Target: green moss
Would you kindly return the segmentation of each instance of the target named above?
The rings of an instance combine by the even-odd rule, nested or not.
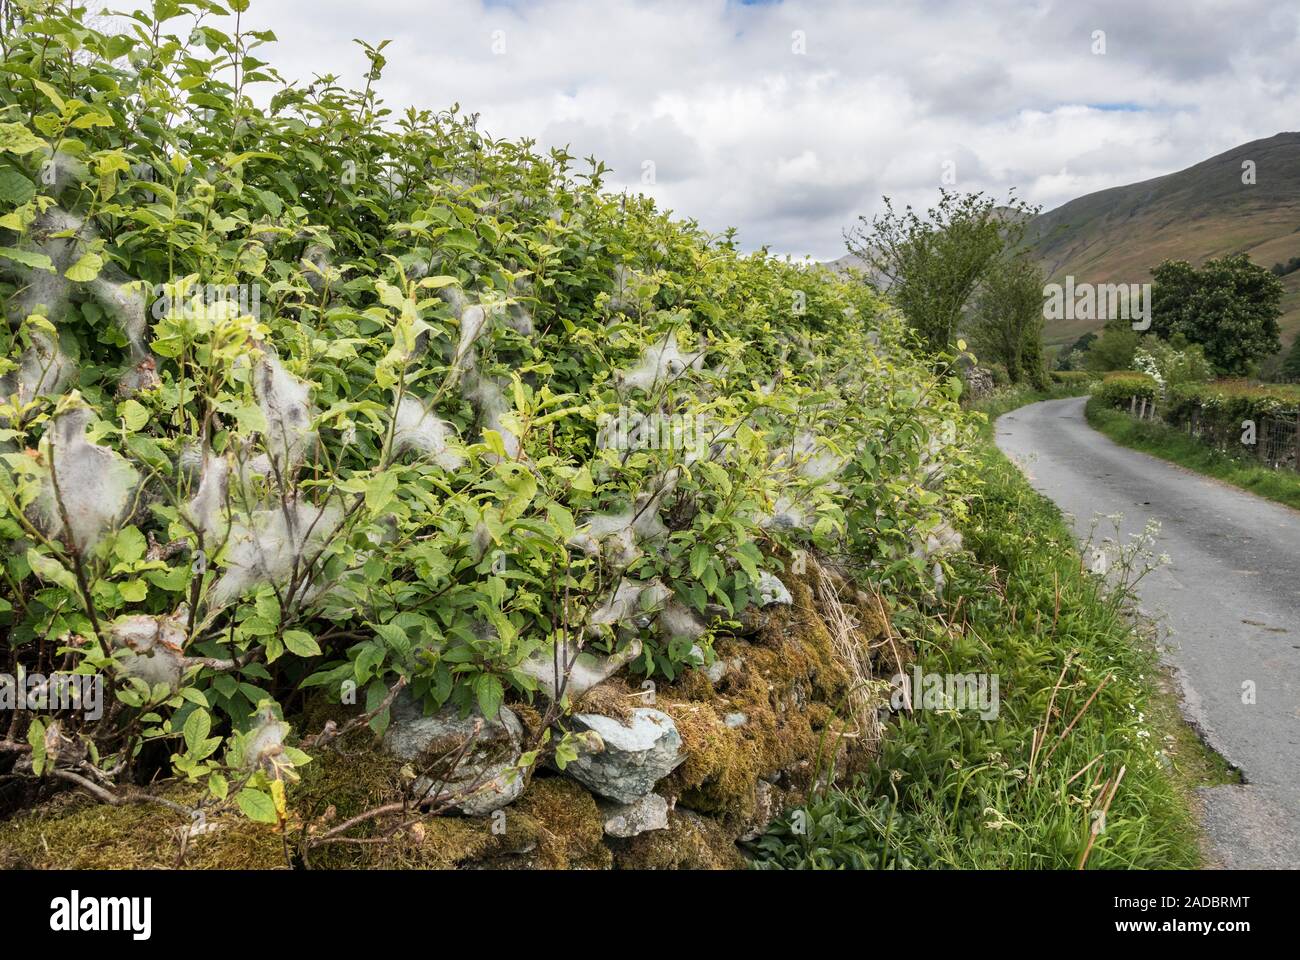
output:
[[[837,769],[849,763],[857,744],[839,737],[835,709],[847,690],[848,676],[836,660],[831,637],[816,608],[812,591],[802,579],[789,577],[794,604],[771,611],[754,643],[734,637],[718,637],[714,651],[733,666],[715,689],[701,671],[691,671],[658,689],[654,705],[675,719],[687,759],[659,788],[688,809],[673,814],[670,829],[619,843],[621,862],[648,866],[734,867],[742,864],[733,842],[755,822],[760,778],[783,774],[778,796],[790,803],[799,803],[817,775],[818,759],[835,747]],[[188,842],[185,867],[283,867],[292,860],[317,868],[390,868],[449,869],[472,865],[511,868],[607,868],[615,861],[603,835],[603,819],[595,798],[577,782],[554,776],[537,777],[501,820],[454,816],[428,817],[376,844],[336,843],[314,846],[302,857],[303,837],[318,837],[351,818],[401,797],[407,786],[400,763],[380,750],[369,732],[362,729],[320,751],[288,791],[291,818],[284,835],[232,813],[212,818],[218,829]],[[0,826],[0,865],[42,867],[173,867],[183,816],[157,804],[107,807],[88,797],[68,794]],[[586,693],[574,709],[622,718],[648,701],[624,681],[616,678]],[[294,723],[304,733],[319,730],[327,720],[346,721],[338,707],[314,701]],[[363,822],[346,833],[350,839],[373,839],[393,824],[389,820]],[[155,789],[177,802],[194,803],[200,789],[173,785]],[[521,704],[514,708],[534,734],[542,719],[535,708]],[[744,726],[728,727],[723,719],[730,713],[746,714]],[[864,628],[864,640],[881,627]]]
[[[619,841],[613,857],[616,866],[623,869],[707,869],[711,870],[740,869],[746,866],[746,861],[737,848],[733,837],[714,821],[686,811],[674,811],[669,814],[668,829],[648,832],[625,841]]]
[[[603,819],[592,795],[578,784],[558,777],[535,778],[517,802],[503,809],[504,819],[489,817],[463,817],[452,814],[425,818],[381,844],[333,844],[316,848],[311,855],[312,866],[402,869],[450,869],[468,865],[514,868],[536,867],[554,869],[609,866],[609,853],[602,845]],[[318,822],[317,834],[353,816],[401,796],[402,782],[399,763],[364,744],[343,756],[327,755],[311,778],[306,776],[290,798],[299,804],[305,821],[335,807],[328,821]],[[347,835],[360,838],[374,837],[387,822],[361,824]]]
[[[528,856],[521,866],[537,866],[549,869],[567,869],[580,866],[601,868],[610,866],[610,853],[603,843],[603,817],[592,795],[577,783],[559,777],[535,778],[519,801],[506,810],[506,832],[500,845],[506,852],[519,849],[518,842],[523,840]]]
[[[0,824],[0,866],[9,869],[174,869],[177,865],[182,830],[188,830],[192,821],[167,807],[149,802],[112,807],[81,793],[69,792]],[[190,868],[225,869],[270,869],[288,866],[282,838],[269,826],[256,824],[235,813],[210,818],[211,831],[188,841],[183,866]],[[194,803],[198,788],[174,785],[158,790],[158,794],[179,803]]]
[[[748,827],[756,813],[759,778],[783,773],[792,797],[798,798],[812,785],[820,758],[822,767],[853,768],[863,761],[859,743],[837,736],[840,725],[834,713],[848,691],[848,674],[835,657],[832,639],[817,609],[811,589],[802,578],[788,577],[794,603],[770,612],[754,644],[737,638],[719,638],[714,645],[719,659],[742,664],[730,670],[715,690],[698,671],[660,690],[656,705],[675,720],[688,758],[662,786],[662,792],[677,795],[684,806],[718,816],[736,837]],[[747,720],[741,727],[728,727],[723,719],[730,713],[743,713]]]

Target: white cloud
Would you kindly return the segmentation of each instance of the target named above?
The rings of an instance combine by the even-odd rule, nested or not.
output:
[[[1030,0],[742,3],[635,0],[524,0],[483,4],[453,0],[255,0],[245,23],[273,29],[280,38],[269,57],[286,77],[304,80],[326,72],[357,82],[366,64],[352,37],[393,40],[380,90],[390,106],[444,107],[459,101],[494,136],[533,137],[542,147],[568,144],[579,157],[594,153],[614,168],[613,188],[641,188],[642,164],[654,161],[657,183],[645,189],[664,205],[716,232],[735,225],[745,246],[830,258],[842,254],[841,231],[860,214],[877,211],[881,194],[921,205],[934,200],[946,160],[956,163],[958,188],[1018,194],[1050,208],[1085,192],[1174,171],[1238,144],[1294,127],[1300,112],[1300,7],[1271,0],[1096,0]],[[1106,31],[1106,55],[1092,53],[1095,30]],[[806,38],[806,54],[792,52],[795,30]]]

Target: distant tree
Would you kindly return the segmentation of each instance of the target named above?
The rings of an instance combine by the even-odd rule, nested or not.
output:
[[[1297,335],[1280,367],[1279,378],[1286,382],[1300,382],[1300,335]]]
[[[1062,350],[1057,356],[1057,370],[1067,371],[1082,368],[1087,351],[1093,342],[1098,338],[1096,333],[1088,332],[1079,337],[1075,342]]]
[[[1285,276],[1300,269],[1300,257],[1293,257],[1284,263],[1280,262],[1275,263],[1271,270],[1274,275],[1278,277]]]
[[[1179,333],[1170,340],[1164,340],[1150,334],[1140,338],[1132,367],[1136,369],[1144,369],[1144,357],[1146,365],[1154,365],[1163,383],[1169,387],[1186,383],[1201,382],[1213,379],[1215,371],[1204,355],[1203,346],[1191,343]]]
[[[1042,343],[1044,277],[1041,268],[1023,253],[994,261],[976,296],[975,317],[969,328],[979,354],[1004,366],[1011,384],[1019,383],[1023,377],[1039,389],[1046,385]]]
[[[1090,344],[1084,362],[1085,369],[1094,372],[1105,372],[1131,369],[1140,338],[1138,333],[1133,330],[1129,321],[1120,320],[1108,323],[1099,337]]]
[[[1167,340],[1177,333],[1204,347],[1206,356],[1221,374],[1244,375],[1254,364],[1280,349],[1278,321],[1284,289],[1279,279],[1267,269],[1252,263],[1244,253],[1208,261],[1198,270],[1185,261],[1167,260],[1154,270],[1151,332]]]
[[[954,340],[959,323],[974,293],[1003,252],[1019,245],[1027,219],[1038,211],[1013,197],[1003,206],[981,193],[965,194],[943,190],[938,204],[920,215],[910,206],[897,213],[888,197],[884,198],[885,212],[869,220],[859,216],[859,224],[844,236],[850,252],[868,262],[881,277],[891,297],[910,324],[933,351],[945,350]]]

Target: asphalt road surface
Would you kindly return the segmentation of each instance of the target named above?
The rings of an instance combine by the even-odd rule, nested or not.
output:
[[[1154,552],[1170,554],[1173,563],[1154,572],[1139,584],[1141,610],[1162,624],[1164,654],[1182,685],[1185,714],[1209,745],[1241,772],[1243,784],[1203,788],[1204,823],[1213,859],[1226,868],[1300,868],[1300,513],[1114,443],[1088,426],[1083,415],[1085,397],[1036,403],[1003,415],[995,426],[1000,449],[1021,467],[1035,487],[1073,517],[1077,536],[1087,538],[1092,517],[1123,513],[1122,541],[1154,519],[1162,526]],[[1115,533],[1109,521],[1101,521],[1098,536]]]

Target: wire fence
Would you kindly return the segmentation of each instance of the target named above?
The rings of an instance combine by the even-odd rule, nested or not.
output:
[[[1284,418],[1264,417],[1245,421],[1226,417],[1219,412],[1203,407],[1193,408],[1190,415],[1176,420],[1160,416],[1157,401],[1138,397],[1130,397],[1129,414],[1141,420],[1158,420],[1179,429],[1208,446],[1233,457],[1253,459],[1272,469],[1300,472],[1300,418]]]

